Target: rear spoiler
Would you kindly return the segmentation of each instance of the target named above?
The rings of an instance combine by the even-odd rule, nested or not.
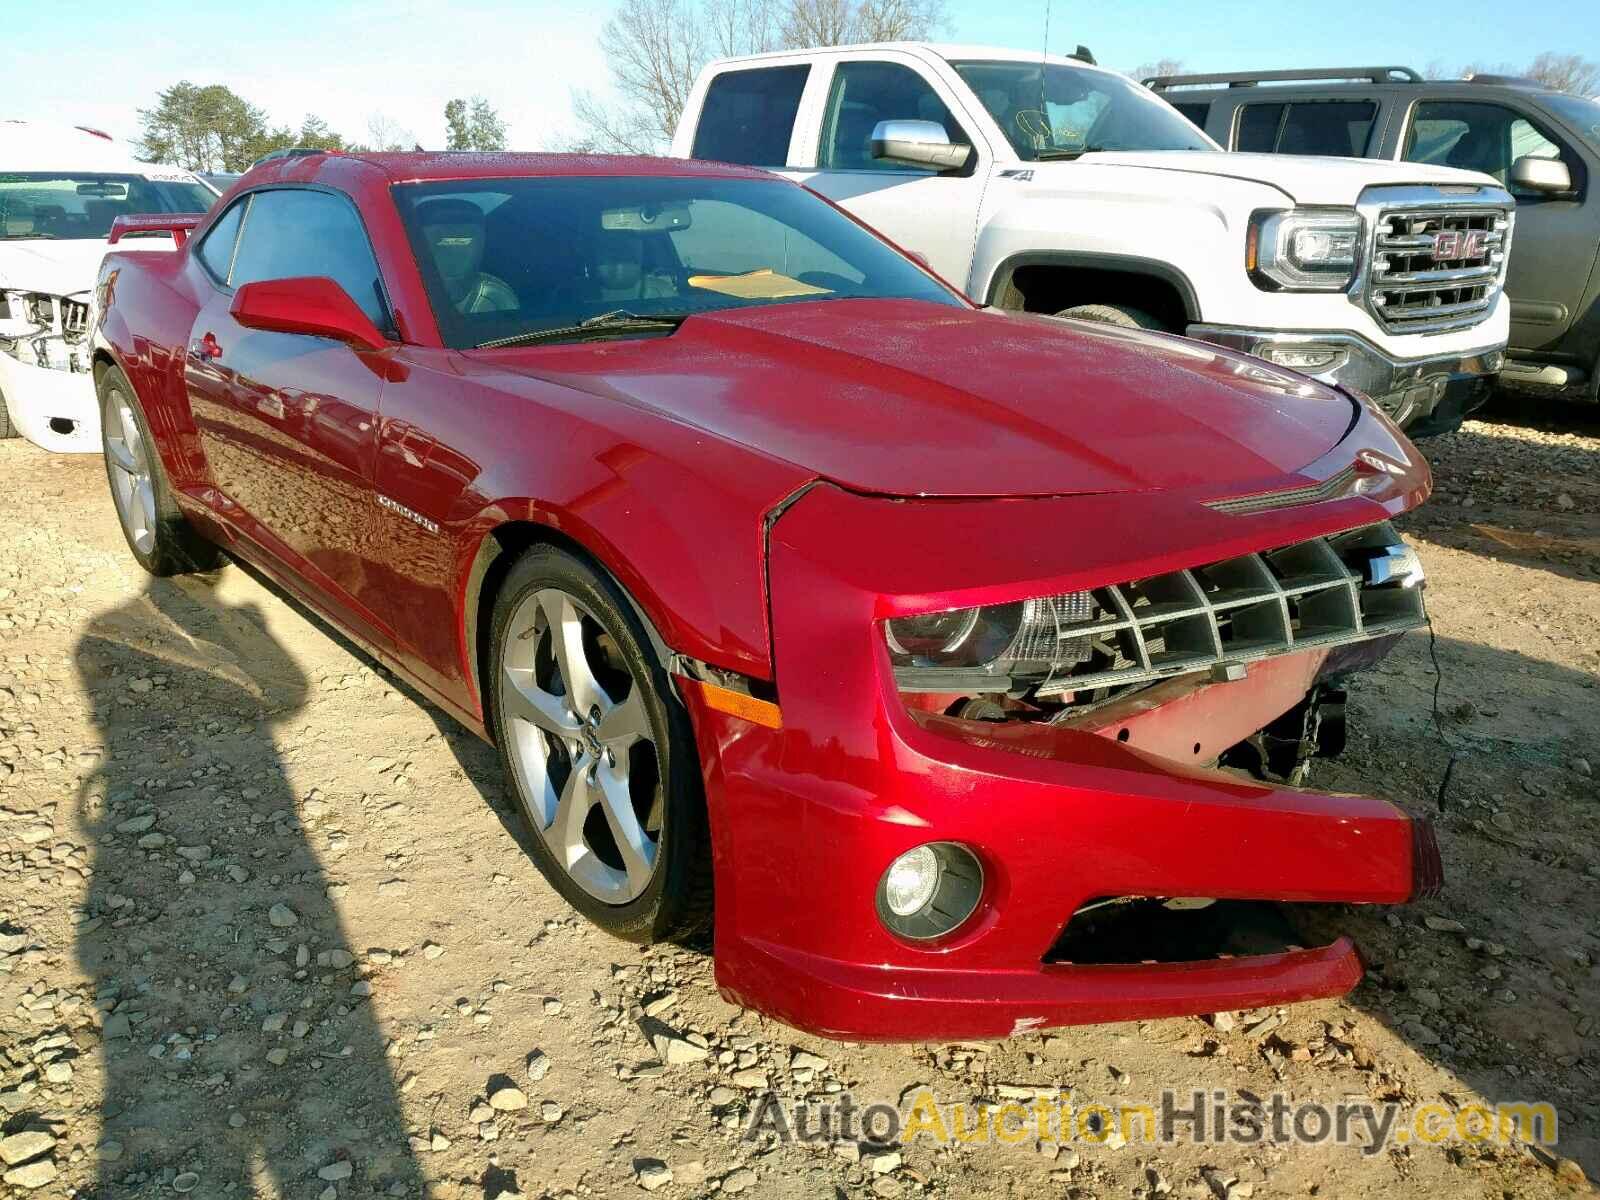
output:
[[[166,233],[171,235],[176,247],[181,247],[189,235],[205,218],[205,214],[120,215],[113,220],[108,239],[108,244],[114,245],[125,237]]]

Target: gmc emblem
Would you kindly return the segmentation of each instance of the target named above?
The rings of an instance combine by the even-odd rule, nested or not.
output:
[[[1480,257],[1485,253],[1488,232],[1477,229],[1467,230],[1443,230],[1435,234],[1432,255],[1433,261],[1445,261]]]

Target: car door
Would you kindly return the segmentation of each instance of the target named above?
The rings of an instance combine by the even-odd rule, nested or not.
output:
[[[392,326],[376,260],[351,199],[333,191],[297,187],[264,189],[241,198],[208,234],[197,253],[213,284],[191,330],[184,376],[202,450],[222,515],[276,560],[317,601],[371,644],[387,646],[390,630],[378,614],[371,561],[374,503],[372,484],[377,441],[377,414],[390,352],[358,350],[328,338],[244,328],[230,314],[235,289],[247,282],[324,275],[343,286],[381,330]]]
[[[923,257],[933,269],[958,288],[967,289],[974,255],[978,215],[989,173],[990,149],[974,135],[975,122],[956,116],[959,100],[914,57],[872,56],[844,56],[834,64],[820,112],[813,114],[811,167],[782,172],[834,201],[905,248]],[[918,120],[942,124],[950,141],[974,146],[964,167],[946,171],[886,162],[871,155],[871,136],[879,121]]]
[[[1589,182],[1583,158],[1567,141],[1535,116],[1492,101],[1421,101],[1413,105],[1400,149],[1401,159],[1466,168],[1495,176],[1516,198],[1517,214],[1505,289],[1511,301],[1511,346],[1520,349],[1544,349],[1557,343],[1576,314],[1596,259],[1593,225],[1583,210]],[[1573,195],[1553,196],[1518,188],[1510,183],[1510,168],[1517,158],[1527,155],[1560,159],[1567,164],[1575,188]]]

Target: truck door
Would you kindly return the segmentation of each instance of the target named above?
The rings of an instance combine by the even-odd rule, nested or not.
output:
[[[967,290],[974,255],[978,214],[989,173],[990,151],[954,113],[955,99],[914,60],[895,61],[882,57],[842,58],[835,63],[821,112],[815,118],[815,167],[784,173],[836,202],[905,248],[923,256],[933,269],[958,288]],[[878,123],[891,120],[920,120],[942,124],[950,141],[974,147],[964,167],[945,171],[887,162],[872,156],[871,137]]]

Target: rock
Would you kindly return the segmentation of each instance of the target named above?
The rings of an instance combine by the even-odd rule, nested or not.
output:
[[[769,1079],[766,1073],[758,1068],[748,1068],[734,1072],[730,1079],[735,1086],[747,1089],[765,1089],[769,1087]]]
[[[288,1014],[284,1012],[276,1012],[268,1015],[263,1021],[261,1028],[263,1033],[276,1033],[281,1031],[285,1026]]]
[[[1438,932],[1457,933],[1465,933],[1465,926],[1460,922],[1449,918],[1431,915],[1424,918],[1424,923],[1428,929]]]
[[[792,1053],[789,1066],[791,1070],[811,1070],[816,1071],[825,1070],[829,1064],[827,1059],[807,1051],[797,1049]]]
[[[757,1177],[754,1171],[748,1168],[740,1168],[731,1172],[721,1180],[721,1191],[730,1194],[737,1194],[745,1190],[757,1182]]]
[[[1490,817],[1490,824],[1502,832],[1512,833],[1516,831],[1516,823],[1511,814],[1502,810],[1493,812]]]
[[[425,958],[431,960],[436,959],[444,953],[444,948],[440,945],[430,941],[423,945],[422,952]]]
[[[334,1182],[350,1178],[353,1173],[353,1165],[347,1160],[337,1160],[320,1168],[317,1172],[318,1178],[330,1182]]]
[[[232,1128],[238,1129],[243,1127],[246,1122],[246,1116],[241,1112],[235,1111],[228,1116],[228,1125]]]
[[[561,1120],[565,1112],[560,1105],[554,1101],[546,1100],[541,1104],[540,1115],[542,1120],[548,1124],[553,1124]]]
[[[288,1055],[288,1050],[281,1047],[268,1050],[265,1057],[268,1062],[275,1066],[281,1066],[286,1062]]]
[[[534,1082],[542,1081],[548,1073],[552,1064],[548,1056],[541,1051],[536,1050],[528,1056],[526,1067],[528,1078]]]
[[[891,1199],[903,1195],[905,1186],[900,1179],[890,1175],[884,1175],[874,1179],[871,1189],[874,1195]]]
[[[367,997],[371,995],[373,990],[371,981],[363,979],[357,981],[351,986],[349,994],[355,997]]]
[[[640,1158],[634,1160],[633,1164],[638,1184],[647,1191],[654,1191],[672,1182],[673,1174],[670,1167],[665,1163],[656,1159]]]
[[[174,1178],[171,1185],[174,1191],[180,1194],[186,1194],[193,1191],[200,1184],[200,1177],[197,1172],[182,1172]]]
[[[57,1143],[57,1139],[48,1133],[37,1131],[25,1131],[0,1139],[0,1159],[8,1166],[14,1166],[38,1157],[54,1149]]]
[[[298,924],[299,918],[295,912],[283,903],[276,903],[269,908],[268,917],[269,923],[276,928],[288,928]]]
[[[22,1166],[15,1167],[5,1172],[3,1178],[5,1182],[14,1186],[29,1189],[34,1189],[46,1186],[56,1178],[57,1170],[55,1163],[49,1159],[40,1159]]]
[[[469,1122],[476,1125],[495,1119],[495,1110],[487,1104],[480,1102],[473,1106],[469,1113]]]
[[[733,1089],[719,1084],[711,1090],[708,1097],[710,1104],[714,1107],[724,1107],[740,1099],[740,1094]]]
[[[117,824],[116,828],[117,832],[125,834],[136,834],[143,833],[149,830],[155,825],[157,818],[154,813],[147,813],[127,819]]]
[[[899,1151],[891,1148],[875,1149],[863,1150],[862,1159],[875,1175],[884,1175],[898,1169],[902,1163],[902,1157]]]
[[[708,1048],[697,1044],[662,1026],[651,1038],[654,1049],[663,1062],[669,1065],[681,1065],[705,1059],[709,1054]]]
[[[74,1073],[72,1066],[68,1062],[62,1061],[49,1063],[44,1072],[47,1081],[53,1084],[62,1085],[68,1083],[72,1080]]]
[[[512,1111],[524,1109],[528,1104],[527,1096],[522,1090],[508,1083],[502,1083],[488,1094],[489,1106],[498,1111]]]
[[[448,1137],[437,1131],[433,1131],[430,1138],[430,1149],[435,1152],[442,1152],[450,1147],[451,1143]]]
[[[1593,774],[1593,769],[1589,760],[1583,757],[1575,757],[1572,763],[1572,770],[1583,778],[1591,778]]]
[[[1235,1027],[1235,1018],[1231,1012],[1225,1011],[1212,1014],[1211,1024],[1218,1032],[1227,1033],[1232,1031]]]
[[[1555,1173],[1558,1181],[1575,1191],[1581,1190],[1587,1186],[1587,1182],[1583,1168],[1578,1162],[1569,1158],[1559,1158],[1556,1164]]]

